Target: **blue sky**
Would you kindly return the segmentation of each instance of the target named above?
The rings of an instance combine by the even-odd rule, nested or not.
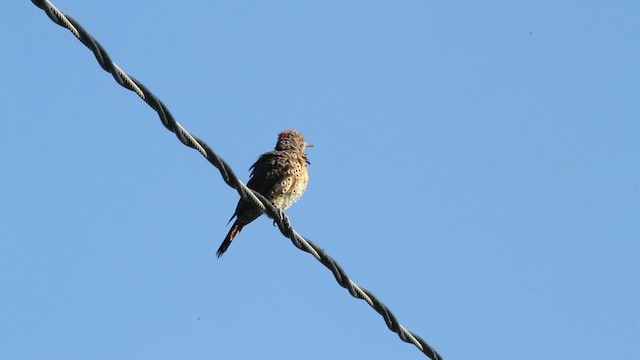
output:
[[[405,327],[419,334],[447,359],[640,358],[640,309],[640,4],[634,1],[442,2],[415,1],[297,2],[166,2],[78,2],[62,0],[53,3],[81,23],[107,50],[116,63],[158,95],[184,127],[207,142],[246,182],[249,168],[260,153],[273,149],[278,131],[298,128],[315,147],[309,150],[311,180],[307,194],[287,212],[296,230],[314,241],[341,264],[354,281],[380,297]],[[0,27],[0,101],[3,111],[0,144],[0,350],[7,359],[230,359],[425,358],[414,346],[401,342],[367,304],[350,296],[317,260],[295,248],[263,217],[245,228],[221,260],[213,255],[229,228],[225,225],[237,202],[237,194],[223,183],[217,170],[163,128],[156,114],[134,94],[118,86],[82,44],[28,1],[11,1]]]

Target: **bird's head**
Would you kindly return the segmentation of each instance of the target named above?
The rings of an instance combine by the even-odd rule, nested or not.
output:
[[[312,147],[313,145],[306,142],[303,137],[301,133],[296,130],[289,129],[281,132],[278,136],[278,140],[276,145],[275,150],[296,150],[294,151],[304,152],[306,147]]]

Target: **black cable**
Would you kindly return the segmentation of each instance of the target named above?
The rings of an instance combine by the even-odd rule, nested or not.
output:
[[[33,4],[41,9],[57,24],[68,29],[86,46],[92,51],[101,67],[112,75],[117,83],[135,93],[158,113],[163,125],[170,131],[174,133],[183,144],[197,150],[213,165],[220,171],[223,179],[228,185],[236,190],[242,198],[256,204],[269,218],[273,219],[282,234],[291,240],[296,247],[311,254],[332,272],[337,282],[354,297],[364,300],[383,317],[389,329],[397,334],[403,341],[413,344],[431,359],[438,360],[443,359],[430,345],[419,336],[404,328],[397,320],[391,311],[369,291],[360,287],[351,280],[337,262],[329,256],[313,242],[297,233],[291,226],[289,218],[262,195],[246,187],[237,177],[226,162],[221,158],[202,140],[191,134],[176,121],[167,107],[145,86],[140,82],[127,74],[111,60],[105,49],[78,23],[74,19],[58,10],[49,0],[31,0]]]

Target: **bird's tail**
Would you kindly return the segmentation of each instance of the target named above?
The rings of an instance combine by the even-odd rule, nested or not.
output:
[[[237,233],[240,232],[244,225],[241,225],[238,220],[236,220],[229,231],[224,240],[218,249],[216,254],[218,258],[222,256],[228,248],[233,240]]]

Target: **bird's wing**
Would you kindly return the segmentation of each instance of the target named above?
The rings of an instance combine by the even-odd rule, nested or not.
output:
[[[250,178],[246,185],[251,189],[256,191],[268,198],[268,194],[264,194],[270,190],[276,181],[273,167],[269,164],[273,164],[277,155],[275,151],[272,151],[261,155],[258,159],[250,168],[251,171]],[[253,205],[248,201],[240,199],[237,204],[235,211],[229,222],[237,216],[239,223],[245,225],[256,219],[261,213],[259,210],[255,209]]]
[[[251,167],[251,177],[247,184],[248,187],[258,192],[267,198],[270,196],[270,192],[277,187],[284,177],[289,166],[289,158],[282,153],[282,151],[273,151],[262,154]]]

